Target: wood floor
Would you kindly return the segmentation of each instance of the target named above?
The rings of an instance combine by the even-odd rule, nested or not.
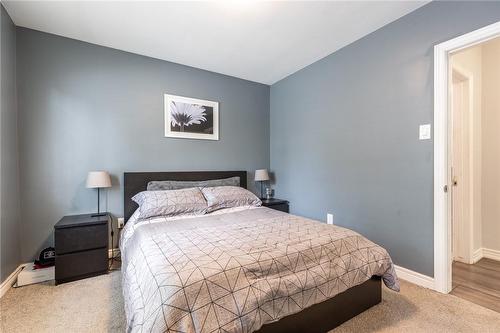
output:
[[[484,258],[475,264],[471,265],[465,264],[458,262],[453,263],[452,289],[451,294],[467,300],[498,312],[500,312],[500,261],[496,261]]]

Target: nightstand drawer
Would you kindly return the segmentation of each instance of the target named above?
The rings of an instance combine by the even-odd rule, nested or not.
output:
[[[284,212],[288,213],[289,211],[289,205],[284,203],[282,204],[280,204],[268,206],[268,208],[270,208]]]
[[[106,248],[99,249],[62,255],[56,254],[56,259],[55,274],[56,284],[94,275],[107,271],[108,267],[108,249]]]
[[[61,255],[67,253],[86,250],[99,248],[108,246],[108,231],[107,224],[103,224],[99,225],[94,225],[69,228],[55,229],[55,242],[56,254]]]

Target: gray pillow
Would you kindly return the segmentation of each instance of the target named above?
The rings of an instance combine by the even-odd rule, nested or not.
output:
[[[201,190],[208,203],[208,212],[212,212],[219,209],[226,208],[245,206],[261,206],[262,202],[258,197],[251,192],[241,187],[229,186],[223,186],[219,187],[212,187],[202,188]]]
[[[169,181],[171,180],[163,181],[152,181],[148,182],[147,187],[148,191],[173,190],[186,188],[201,187],[229,186],[240,186],[240,177],[229,177],[231,178],[209,180],[203,181]]]
[[[139,205],[139,219],[144,219],[157,216],[195,215],[205,214],[208,208],[207,203],[202,193],[199,188],[191,188],[187,189],[183,189],[166,191],[144,191],[137,194],[131,199]]]

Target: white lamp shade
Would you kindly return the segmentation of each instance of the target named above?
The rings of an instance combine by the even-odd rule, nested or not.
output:
[[[92,171],[90,172],[89,172],[87,177],[86,186],[88,188],[102,188],[111,187],[111,180],[109,175],[108,172],[104,171]]]
[[[269,176],[267,169],[260,169],[255,171],[255,181],[266,181],[270,179]]]

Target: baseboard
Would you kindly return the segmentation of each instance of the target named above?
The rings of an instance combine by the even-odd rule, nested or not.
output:
[[[26,263],[19,265],[0,285],[0,298],[4,296],[7,291],[13,286],[17,279],[17,276],[28,263]]]
[[[473,264],[477,263],[477,262],[483,258],[483,248],[479,248],[473,252],[472,263]]]
[[[480,248],[476,250],[473,252],[472,264],[478,263],[477,262],[483,258],[486,258],[498,261],[500,261],[500,251],[486,248]]]
[[[398,277],[414,284],[430,289],[434,289],[434,278],[430,277],[414,271],[395,265],[394,264],[396,273]],[[15,282],[19,273],[27,264],[27,263],[18,266],[15,271],[11,273],[7,279],[0,285],[0,298],[10,289]],[[485,249],[481,250],[487,250],[484,257],[489,258],[496,260],[500,260],[500,251]],[[108,249],[108,257],[116,256],[120,255],[120,248]]]
[[[109,249],[108,252],[108,258],[116,257],[120,255],[120,249],[118,248],[112,248],[114,249]]]
[[[396,265],[393,266],[395,266],[395,270],[398,277],[399,278],[420,286],[426,288],[435,290],[434,289],[434,278],[422,274]]]
[[[21,270],[29,263],[25,263],[18,266],[0,285],[0,298],[3,297],[6,292],[13,286],[17,279],[18,274],[22,271]],[[115,257],[120,255],[120,250],[119,248],[115,248],[113,249],[109,249],[108,252],[108,257],[110,258]]]
[[[500,261],[500,251],[498,250],[489,249],[485,248],[482,248],[482,257],[494,260]]]

